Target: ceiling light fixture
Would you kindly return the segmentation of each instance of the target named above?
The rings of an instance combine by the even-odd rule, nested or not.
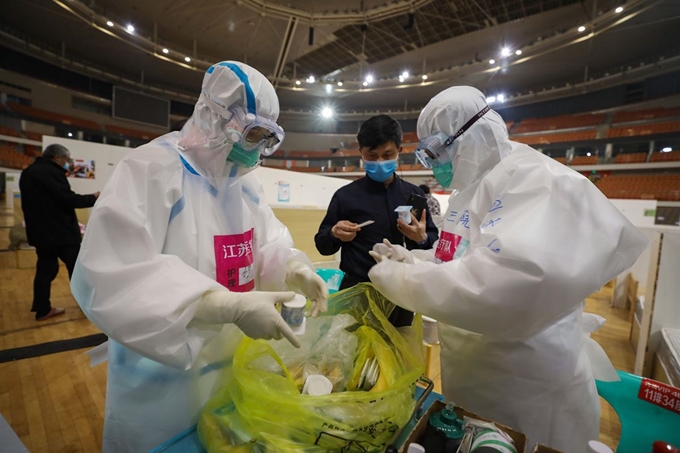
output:
[[[505,101],[505,96],[504,94],[500,94],[499,95],[498,94],[496,98],[500,103],[501,101],[501,103]]]
[[[496,101],[496,98],[493,96],[489,96],[491,97],[487,97],[486,100],[487,103],[490,104]]]
[[[369,84],[373,82],[374,81],[374,77],[370,74],[366,76],[365,81],[365,82]]]
[[[510,55],[511,54],[511,50],[508,48],[506,47],[501,50],[501,55],[502,57],[506,57]]]
[[[668,152],[672,152],[672,148],[670,147],[665,147],[660,151],[665,153]]]
[[[493,65],[494,63],[495,65],[495,61],[494,59],[490,59],[489,62],[489,64]]]
[[[343,86],[343,82],[342,81],[338,81],[337,84],[339,87]]]
[[[191,61],[191,58],[187,56],[183,59],[187,62],[187,63]]]
[[[321,112],[322,117],[328,119],[332,118],[334,113],[333,110],[329,107],[324,107]]]
[[[361,84],[364,86],[368,86],[368,82],[365,81]]]
[[[520,55],[522,54],[522,50],[519,50],[519,49],[515,51],[515,54],[519,56]]]
[[[163,48],[162,51],[164,54],[168,54],[169,52],[170,51],[166,48]]]
[[[296,80],[295,83],[297,86],[301,85],[301,81],[300,80]]]
[[[617,13],[621,13],[623,11],[623,7],[620,6],[616,8],[615,11]]]
[[[421,80],[427,80],[428,76],[425,74],[423,74],[421,78],[423,79]]]
[[[113,22],[109,20],[109,21],[106,22],[106,23],[109,27],[113,27],[114,25],[114,23]]]
[[[586,27],[584,26],[579,26],[578,28],[578,32],[584,32],[586,29]]]
[[[126,30],[130,33],[134,33],[135,29],[135,28],[132,24],[128,24],[126,28]]]
[[[306,80],[307,83],[314,83],[316,79],[315,78],[313,75],[310,75]]]
[[[408,71],[404,71],[401,75],[401,76],[403,79],[407,79],[410,75]]]

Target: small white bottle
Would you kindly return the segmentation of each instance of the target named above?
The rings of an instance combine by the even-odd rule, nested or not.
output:
[[[419,444],[415,443],[411,443],[407,449],[407,453],[426,453],[424,447]]]

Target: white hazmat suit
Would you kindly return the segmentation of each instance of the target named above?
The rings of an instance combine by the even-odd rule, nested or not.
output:
[[[446,398],[474,412],[526,433],[531,445],[537,441],[568,453],[586,453],[588,440],[599,439],[599,406],[590,357],[607,355],[585,333],[593,329],[583,325],[583,299],[633,264],[646,246],[646,240],[588,179],[528,146],[510,141],[503,119],[492,110],[483,113],[486,103],[483,93],[471,87],[452,87],[435,96],[421,112],[418,122],[418,136],[422,140],[443,132],[447,138],[443,162],[451,162],[453,177],[450,187],[456,189],[451,197],[438,244],[428,257],[417,257],[397,246],[375,246],[378,263],[368,274],[375,286],[395,304],[438,320],[441,343],[442,386]],[[479,120],[454,139],[456,132],[479,113]]]
[[[273,87],[262,74],[242,63],[222,62],[210,68],[204,78],[202,92],[193,115],[181,132],[169,133],[129,153],[116,167],[91,215],[71,284],[74,296],[89,319],[110,337],[109,346],[104,452],[144,452],[158,446],[197,422],[201,409],[223,383],[222,377],[244,332],[255,338],[287,338],[295,344],[296,340],[275,309],[273,303],[290,300],[294,293],[266,293],[296,286],[314,301],[314,311],[323,311],[327,292],[324,282],[316,276],[306,256],[295,249],[287,228],[277,220],[263,196],[260,184],[250,171],[256,166],[259,150],[252,161],[248,150],[239,147],[240,161],[227,160],[244,133],[244,121],[276,130],[278,135],[255,127],[255,144],[261,139],[274,147],[284,135],[275,124],[280,109]],[[245,159],[254,162],[249,167],[238,162]]]

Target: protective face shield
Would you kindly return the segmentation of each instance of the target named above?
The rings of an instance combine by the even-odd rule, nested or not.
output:
[[[370,178],[377,182],[384,182],[388,180],[395,172],[397,168],[397,158],[392,160],[382,161],[364,161],[364,167],[367,174]]]
[[[438,132],[420,141],[415,153],[416,157],[425,168],[432,169],[436,180],[445,188],[449,188],[453,181],[453,177],[454,169],[453,165],[454,153],[448,152],[448,148],[452,146],[455,140],[464,133],[476,122],[490,110],[490,106],[486,106],[463,125],[455,134],[450,136],[443,132]]]

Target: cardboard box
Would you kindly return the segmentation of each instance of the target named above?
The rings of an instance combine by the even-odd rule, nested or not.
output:
[[[554,449],[541,444],[536,444],[532,451],[532,453],[564,453],[562,452]]]
[[[465,416],[488,422],[492,422],[500,429],[506,433],[511,437],[515,444],[516,449],[518,453],[525,453],[527,440],[524,434],[498,423],[470,412],[460,407],[456,407],[455,411],[458,417],[462,418]],[[401,449],[400,453],[406,452],[410,444],[418,441],[424,434],[431,414],[445,409],[446,403],[439,401],[435,401],[428,409],[422,418],[418,422]],[[552,450],[546,450],[547,453]]]

